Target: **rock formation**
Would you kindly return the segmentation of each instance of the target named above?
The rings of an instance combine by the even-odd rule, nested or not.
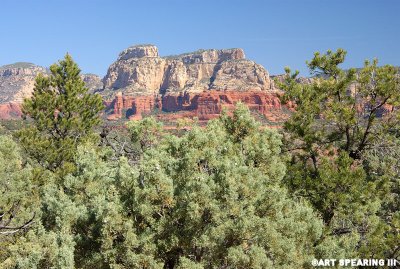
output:
[[[19,118],[21,115],[20,105],[24,99],[30,97],[33,91],[36,77],[39,73],[47,75],[49,71],[46,68],[29,63],[21,62],[0,67],[0,119],[8,119]],[[101,79],[97,75],[89,74],[83,74],[82,77],[90,91],[92,92],[103,87]]]
[[[143,114],[154,114],[161,120],[172,121],[182,117],[196,118],[205,121],[219,116],[223,108],[232,111],[236,103],[240,102],[244,103],[254,112],[271,121],[276,121],[285,117],[279,99],[281,91],[275,88],[273,81],[264,67],[246,59],[242,49],[200,50],[193,52],[174,56],[160,57],[156,46],[150,45],[138,45],[126,49],[119,54],[117,61],[110,66],[106,75],[101,81],[98,76],[90,74],[81,75],[91,93],[98,92],[103,96],[106,108],[105,112],[107,119],[112,120],[140,119]],[[21,115],[20,104],[25,97],[29,97],[33,91],[35,77],[40,73],[49,74],[46,68],[25,63],[18,63],[0,68],[0,118],[15,118]]]
[[[105,96],[114,96],[113,100],[108,102],[108,120],[115,120],[123,118],[136,119],[141,118],[142,114],[151,113],[155,111],[174,112],[174,114],[158,114],[158,117],[167,120],[183,117],[196,117],[202,120],[206,120],[217,117],[224,108],[232,111],[236,102],[242,102],[248,105],[251,110],[273,121],[277,118],[274,112],[281,113],[282,108],[279,99],[280,91],[275,88],[273,82],[265,68],[252,61],[245,59],[245,55],[242,49],[202,50],[175,56],[159,57],[157,46],[149,45],[137,45],[129,48],[121,52],[116,62],[111,65],[106,75],[103,79],[104,89],[101,93]]]
[[[115,96],[114,100],[110,102],[105,101],[104,103],[107,108],[113,112],[106,118],[109,120],[117,120],[122,118],[131,119],[141,119],[142,113],[148,114],[157,109],[161,110],[161,99],[157,96],[150,96],[146,95],[142,96],[123,96],[121,92],[118,92]]]
[[[201,92],[204,90],[221,90],[234,89],[238,91],[257,90],[273,90],[268,72],[261,66],[252,61],[246,59],[242,49],[202,50],[190,53],[175,56],[161,57],[159,56],[157,47],[150,45],[140,45],[131,47],[121,52],[116,62],[110,66],[106,75],[103,80],[105,90],[117,90],[122,91],[126,94],[142,94],[151,95],[155,93],[181,92],[185,91],[192,92]]]
[[[10,102],[15,102],[19,103],[23,101],[24,97],[28,97],[32,92],[34,86],[35,78],[39,73],[45,73],[48,71],[44,68],[30,63],[15,63],[17,64],[8,65],[0,67],[0,103],[2,104]]]
[[[102,80],[98,75],[92,74],[85,74],[81,75],[82,78],[85,83],[86,87],[90,90],[88,91],[92,93],[103,88],[103,85]]]
[[[22,116],[21,105],[20,103],[12,102],[8,102],[6,103],[1,103],[0,106],[0,119],[4,119],[7,120],[20,118]]]
[[[218,91],[212,90],[199,93],[179,92],[181,93],[169,93],[162,96],[157,94],[153,95],[124,96],[119,91],[112,102],[108,102],[109,110],[113,112],[108,116],[108,120],[117,120],[122,118],[136,119],[140,119],[143,114],[148,114],[155,111],[174,112],[165,114],[158,113],[158,118],[164,120],[174,120],[185,117],[192,118],[197,118],[200,120],[207,120],[215,118],[219,116],[223,109],[227,109],[228,111],[232,111],[237,103],[241,102],[247,105],[251,111],[255,112],[263,116],[271,122],[282,121],[287,116],[282,111],[282,107],[278,93],[265,91],[251,91],[243,92],[231,90],[223,91]]]

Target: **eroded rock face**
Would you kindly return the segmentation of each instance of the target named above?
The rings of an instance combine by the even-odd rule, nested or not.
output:
[[[245,55],[242,49],[202,50],[190,53],[175,56],[159,57],[157,48],[152,45],[130,47],[122,52],[115,63],[110,66],[106,75],[103,80],[105,90],[122,90],[125,94],[136,93],[151,95],[159,93],[163,94],[170,92],[200,92],[211,89],[218,90],[225,90],[233,88],[240,91],[254,90],[265,90],[269,91],[274,90],[271,83],[268,72],[261,66],[249,60],[245,59]]]
[[[39,73],[45,73],[47,72],[45,68],[29,63],[15,63],[17,64],[8,65],[0,67],[0,104],[11,102],[21,103],[25,97],[29,97],[31,94],[34,86],[35,78]]]
[[[82,77],[82,78],[85,83],[86,86],[89,90],[89,92],[93,92],[102,89],[103,85],[101,78],[97,75],[93,74],[84,74],[80,76]]]
[[[20,103],[10,102],[6,102],[8,103],[4,103],[0,104],[0,119],[4,119],[7,120],[19,118],[22,116],[21,105]]]
[[[152,113],[155,109],[162,110],[166,112],[179,112],[174,114],[168,114],[174,119],[184,117],[192,118],[196,117],[202,120],[207,120],[218,117],[225,107],[229,111],[233,111],[237,103],[241,102],[247,105],[251,111],[259,113],[272,122],[282,120],[284,116],[282,112],[282,106],[279,97],[280,93],[255,90],[251,90],[246,92],[232,91],[234,90],[220,91],[212,90],[199,93],[179,92],[181,93],[169,93],[162,96],[157,94],[144,96],[123,96],[121,92],[117,93],[113,101],[107,103],[110,104],[108,110],[114,112],[108,116],[108,120],[127,119],[140,119],[143,113]],[[166,120],[170,116],[159,114],[159,118]]]
[[[0,66],[0,119],[11,119],[18,118],[22,115],[21,110],[21,104],[24,98],[31,96],[35,81],[35,77],[40,73],[46,73],[46,69],[42,67],[29,63],[17,63],[9,65]]]
[[[234,89],[237,91],[257,90],[264,91],[262,90],[271,91],[275,89],[272,86],[270,78],[268,73],[265,68],[260,65],[248,60],[240,59],[242,60],[235,60],[222,62],[215,75],[215,78],[211,84],[209,88],[219,90]]]
[[[118,92],[115,96],[114,100],[110,101],[105,101],[106,110],[112,111],[112,114],[108,115],[107,120],[130,119],[141,119],[143,114],[148,114],[152,113],[155,109],[159,109],[161,111],[162,107],[161,100],[158,95],[152,96],[147,95],[137,96],[123,96],[121,92]]]
[[[17,63],[13,64],[7,65],[0,67],[0,119],[11,119],[20,117],[21,113],[20,105],[25,98],[29,98],[32,94],[34,88],[36,76],[40,74],[48,75],[48,71],[46,68],[29,63]],[[83,74],[82,78],[91,93],[92,92],[103,87],[102,81],[99,76],[92,74]]]
[[[158,48],[152,45],[136,45],[138,46],[133,46],[126,49],[119,54],[118,60],[127,60],[131,58],[153,57],[158,57]]]
[[[107,74],[101,81],[98,76],[90,74],[81,75],[91,93],[98,91],[104,96],[104,102],[108,120],[129,119],[140,119],[143,114],[155,114],[160,118],[179,117],[196,117],[202,120],[218,117],[223,109],[233,110],[236,103],[240,101],[248,105],[251,110],[271,119],[271,112],[280,114],[281,108],[279,97],[280,91],[275,89],[267,71],[261,66],[252,61],[245,59],[245,55],[242,49],[203,50],[169,57],[160,57],[156,46],[150,45],[140,45],[127,48],[121,52],[116,62],[109,67]],[[35,77],[40,73],[48,74],[46,68],[29,64],[17,64],[0,68],[0,117],[5,118],[19,117],[21,115],[20,104],[24,99],[32,94]],[[168,112],[176,112],[173,114],[162,114],[161,111]]]
[[[116,62],[112,64],[103,80],[105,93],[110,93],[115,96],[113,101],[108,101],[109,105],[107,111],[112,112],[108,117],[109,120],[124,119],[139,119],[142,114],[152,113],[156,110],[167,112],[176,112],[172,114],[165,114],[157,113],[159,118],[197,117],[201,120],[206,120],[218,117],[223,109],[233,110],[236,102],[243,102],[253,111],[257,112],[261,115],[272,118],[271,112],[280,114],[282,109],[279,99],[280,90],[275,89],[268,73],[265,68],[252,61],[245,59],[245,55],[242,49],[202,50],[175,56],[159,57],[157,47],[151,45],[145,46],[141,45],[128,48],[121,53]]]

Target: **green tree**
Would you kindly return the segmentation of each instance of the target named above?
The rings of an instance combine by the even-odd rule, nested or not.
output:
[[[71,169],[73,157],[78,144],[87,139],[91,136],[94,127],[100,123],[99,114],[103,107],[101,97],[98,95],[89,94],[87,89],[80,75],[80,70],[69,54],[67,54],[64,60],[60,61],[50,67],[50,75],[39,75],[36,79],[35,87],[31,98],[24,101],[23,108],[24,115],[32,119],[31,127],[25,128],[19,132],[19,137],[22,145],[29,155],[34,159],[42,166],[52,171],[67,169]]]
[[[374,233],[369,242],[361,246],[360,252],[365,253],[372,252],[382,257],[390,257],[400,260],[400,248],[399,244],[400,240],[400,138],[389,133],[381,137],[381,140],[375,142],[365,154],[364,163],[365,168],[371,181],[378,181],[387,183],[379,188],[385,190],[381,208],[378,213],[381,220],[378,231]]]
[[[1,265],[5,268],[216,268],[309,268],[311,259],[315,257],[344,257],[342,243],[333,239],[316,245],[323,234],[323,223],[307,202],[291,198],[282,183],[286,168],[280,157],[281,137],[276,131],[261,128],[252,118],[248,109],[240,104],[232,118],[226,115],[209,123],[205,129],[195,126],[180,136],[168,134],[158,137],[158,126],[152,118],[131,124],[132,143],[143,150],[135,163],[124,156],[116,160],[113,150],[99,149],[88,144],[80,144],[74,159],[76,170],[64,176],[62,183],[49,174],[49,179],[42,188],[39,222],[15,244],[6,246],[11,256]]]
[[[260,129],[245,106],[241,105],[234,113],[234,117],[224,116],[218,120],[210,122],[206,128],[194,127],[180,137],[167,135],[157,144],[146,148],[143,157],[137,168],[133,169],[123,159],[117,174],[119,195],[114,192],[115,201],[120,197],[121,204],[104,212],[102,232],[102,253],[111,266],[121,268],[297,268],[309,266],[309,261],[318,251],[312,246],[319,240],[322,233],[322,222],[305,202],[291,200],[285,189],[280,186],[285,172],[284,164],[280,159],[280,136],[274,131],[267,129]],[[332,254],[332,249],[325,245],[324,252]],[[143,136],[139,135],[133,141]]]
[[[20,154],[20,150],[16,143],[8,136],[0,136],[0,261],[6,260],[9,254],[5,247],[16,241],[19,236],[31,228],[34,224],[36,220],[35,216],[38,212],[38,205],[39,205],[37,189],[32,182],[33,176],[32,169],[24,164]]]
[[[87,144],[80,144],[74,158],[76,168],[73,173],[66,174],[61,183],[58,179],[57,175],[50,171],[45,171],[46,181],[40,185],[38,202],[34,205],[37,211],[35,222],[26,233],[20,233],[17,239],[4,244],[5,259],[0,259],[0,268],[22,268],[27,269],[56,268],[60,269],[75,268],[110,268],[100,254],[99,241],[101,237],[99,230],[103,224],[102,212],[109,208],[114,208],[114,204],[108,200],[115,178],[115,163],[106,161],[109,155],[108,150],[100,150],[95,146]]]
[[[395,136],[399,127],[400,113],[396,108],[400,103],[400,82],[397,68],[388,65],[379,67],[376,59],[371,63],[367,61],[362,69],[343,70],[338,66],[345,61],[346,51],[339,49],[335,52],[329,51],[325,54],[315,53],[314,57],[308,64],[311,74],[315,75],[309,85],[297,81],[298,72],[291,73],[290,69],[286,67],[286,78],[279,86],[286,92],[282,100],[296,103],[296,110],[284,126],[285,136],[285,151],[289,152],[288,171],[285,182],[295,196],[306,197],[320,213],[327,227],[326,236],[347,237],[357,235],[360,239],[353,247],[353,251],[362,251],[364,257],[376,255],[375,251],[378,247],[373,243],[380,237],[383,241],[398,237],[398,232],[387,227],[395,211],[383,213],[383,201],[392,199],[397,183],[389,180],[390,167],[379,161],[372,164],[372,150],[382,143],[386,146],[399,139]],[[383,247],[379,253],[389,258],[390,249]],[[380,174],[375,173],[380,166]]]
[[[23,108],[24,115],[29,117],[28,126],[17,133],[22,146],[28,154],[28,164],[33,158],[32,168],[20,157],[18,148],[9,140],[0,139],[1,162],[0,169],[1,213],[0,228],[2,236],[8,235],[6,240],[0,239],[1,249],[1,268],[46,268],[50,266],[57,268],[74,268],[74,248],[76,244],[72,228],[82,214],[83,205],[79,204],[75,205],[65,183],[58,180],[60,175],[66,176],[76,169],[76,156],[79,145],[92,140],[96,140],[92,129],[99,123],[99,113],[102,108],[102,101],[99,95],[89,95],[81,78],[79,69],[70,56],[66,55],[64,60],[51,66],[49,75],[38,75],[32,98],[24,101]],[[38,163],[42,169],[37,169]]]

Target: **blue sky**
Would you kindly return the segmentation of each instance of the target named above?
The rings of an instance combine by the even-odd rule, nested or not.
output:
[[[142,1],[114,0],[110,1],[79,0],[21,0],[19,1],[2,1],[0,13],[0,65],[23,61],[48,66],[64,56],[66,52],[70,53],[85,73],[105,74],[109,65],[115,61],[119,52],[130,45],[145,43],[156,44],[162,56],[192,51],[202,48],[227,48],[238,47],[243,48],[248,58],[261,64],[272,74],[282,73],[285,66],[300,70],[303,75],[309,74],[304,61],[311,59],[314,51],[324,51],[341,47],[349,51],[345,67],[357,67],[362,65],[365,59],[377,57],[381,64],[400,65],[400,0],[315,0],[291,1],[211,0],[154,0]]]

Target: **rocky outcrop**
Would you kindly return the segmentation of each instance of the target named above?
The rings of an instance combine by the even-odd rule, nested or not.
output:
[[[20,105],[25,97],[29,97],[32,93],[33,87],[34,89],[35,77],[40,73],[45,73],[47,72],[45,68],[29,63],[17,63],[9,65],[0,66],[0,119],[11,119],[20,118],[22,114]]]
[[[215,74],[215,78],[210,86],[210,89],[215,89],[219,90],[226,89],[234,89],[237,91],[260,90],[260,91],[264,90],[268,91],[275,90],[272,85],[268,72],[260,65],[248,60],[243,59],[239,60],[222,62],[219,67]]]
[[[105,101],[106,110],[113,112],[107,116],[107,120],[130,119],[141,119],[142,114],[148,114],[152,113],[155,109],[159,109],[161,111],[162,107],[161,100],[158,95],[152,96],[145,95],[143,96],[123,96],[121,92],[118,92],[115,96],[114,100],[110,102]]]
[[[232,110],[237,102],[243,102],[253,111],[273,121],[271,112],[281,114],[282,108],[279,99],[280,91],[276,89],[267,71],[261,66],[252,61],[246,59],[243,49],[202,50],[174,56],[160,57],[156,46],[150,45],[138,45],[126,49],[119,54],[117,61],[110,66],[106,76],[101,80],[98,76],[91,74],[82,75],[83,80],[92,93],[97,92],[103,95],[107,119],[112,120],[140,119],[144,114],[154,114],[163,119],[186,117],[197,118],[204,120],[218,117],[223,109]],[[0,118],[7,118],[21,117],[20,103],[32,94],[35,77],[40,73],[48,74],[48,69],[27,63],[19,63],[12,65],[0,67]],[[158,113],[162,111],[174,113]]]
[[[30,63],[15,63],[17,64],[8,65],[0,67],[0,104],[11,102],[21,103],[25,97],[29,97],[31,95],[34,85],[35,77],[40,73],[45,73],[48,71],[44,68]]]
[[[252,61],[245,59],[245,55],[242,49],[203,50],[174,56],[160,57],[158,53],[158,49],[152,45],[141,45],[131,47],[121,52],[116,62],[110,66],[106,75],[103,79],[104,86],[104,90],[114,90],[122,91],[126,94],[139,94],[146,95],[161,94],[175,92],[201,92],[205,90],[221,90],[234,89],[238,91],[259,90],[269,91],[274,90],[271,83],[268,72],[261,66]]]
[[[22,116],[21,105],[20,103],[13,102],[10,102],[6,103],[0,104],[0,119],[4,119],[7,120],[19,118]]]
[[[82,77],[82,78],[85,83],[86,87],[90,90],[88,91],[92,93],[99,90],[103,88],[103,85],[102,80],[98,75],[92,74],[84,74],[80,76]]]
[[[110,107],[107,109],[113,113],[107,117],[109,120],[126,119],[140,119],[143,114],[149,114],[155,111],[176,112],[172,114],[158,114],[159,118],[165,120],[186,117],[192,118],[196,117],[201,120],[207,120],[218,117],[224,108],[231,112],[237,103],[241,102],[247,105],[251,111],[255,112],[263,116],[268,120],[273,122],[282,120],[285,117],[282,108],[279,97],[280,93],[254,90],[243,92],[230,90],[224,91],[218,91],[212,90],[199,93],[179,92],[181,93],[169,93],[162,96],[157,94],[153,95],[139,96],[123,96],[121,92],[117,93],[113,101],[108,103]]]
[[[141,118],[142,114],[152,113],[165,120],[175,120],[181,117],[196,117],[202,120],[206,120],[218,117],[223,109],[233,110],[236,103],[240,102],[244,103],[253,111],[273,121],[277,118],[275,114],[283,113],[279,98],[281,92],[273,86],[273,82],[264,67],[246,59],[242,49],[203,50],[174,56],[160,57],[157,48],[152,45],[137,45],[129,48],[121,52],[116,62],[109,67],[107,74],[103,79],[104,89],[101,93],[105,96],[114,96],[113,100],[108,102],[108,120]],[[157,111],[170,112],[175,113],[157,113]]]
[[[106,75],[103,79],[104,89],[101,93],[105,96],[114,96],[113,100],[108,102],[108,120],[141,118],[142,114],[151,113],[165,120],[175,120],[181,117],[196,117],[202,120],[206,120],[218,117],[223,109],[233,110],[236,103],[240,102],[244,103],[253,111],[273,121],[277,118],[275,114],[283,113],[279,98],[280,91],[275,88],[273,82],[264,67],[246,59],[243,49],[202,50],[174,56],[160,57],[157,48],[152,45],[137,45],[129,48],[121,52],[116,62],[111,65]],[[157,111],[170,112],[175,113],[157,113]]]
[[[127,60],[131,58],[153,57],[158,57],[158,48],[152,45],[135,45],[137,46],[130,47],[126,49],[119,54],[118,60]]]
[[[35,79],[38,74],[48,74],[48,70],[46,68],[29,63],[21,62],[0,67],[0,119],[11,119],[20,117],[21,113],[20,105],[25,98],[29,98],[32,94],[35,83]],[[83,74],[82,78],[91,93],[99,89],[102,89],[103,85],[99,76],[92,74]]]

